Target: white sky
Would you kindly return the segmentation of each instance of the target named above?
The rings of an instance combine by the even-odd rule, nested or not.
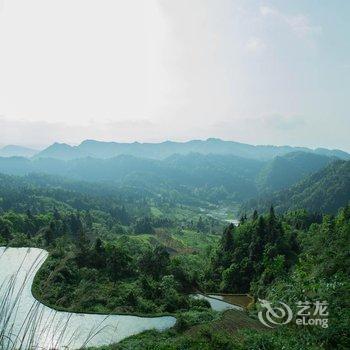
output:
[[[284,144],[340,148],[350,151],[350,122],[348,106],[350,95],[350,3],[342,0],[310,2],[300,0],[280,1],[238,0],[0,0],[0,144],[19,144],[42,147],[54,142],[78,143],[87,138],[121,141],[154,141],[217,137],[256,144]]]

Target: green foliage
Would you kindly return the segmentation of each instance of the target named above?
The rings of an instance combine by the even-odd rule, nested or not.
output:
[[[350,263],[350,206],[345,206],[336,216],[311,213],[304,208],[334,212],[349,199],[349,162],[336,162],[285,192],[277,194],[277,215],[272,207],[262,216],[256,210],[251,219],[243,214],[238,227],[230,225],[225,228],[221,238],[216,234],[221,222],[205,214],[223,209],[207,203],[207,199],[216,203],[244,198],[246,188],[255,183],[255,176],[263,164],[239,159],[235,165],[226,164],[228,157],[205,156],[197,158],[192,155],[184,157],[174,156],[161,164],[135,161],[123,157],[117,161],[101,162],[117,172],[115,166],[121,162],[128,169],[149,169],[151,165],[160,171],[159,176],[149,173],[145,178],[137,172],[130,174],[124,169],[118,174],[129,186],[97,185],[34,174],[23,178],[0,175],[0,244],[15,246],[37,246],[47,249],[50,255],[34,280],[33,293],[46,304],[59,309],[85,312],[151,314],[174,313],[178,318],[176,328],[162,333],[147,332],[116,345],[118,349],[301,349],[349,349]],[[220,317],[210,311],[207,302],[189,297],[197,290],[236,293],[248,292],[271,301],[284,301],[293,306],[297,300],[325,300],[329,301],[330,327],[326,329],[286,326],[271,332],[256,330],[236,332],[237,318],[229,319],[226,312]],[[91,169],[90,160],[80,160],[78,169],[80,176],[83,169]],[[290,197],[293,211],[279,213],[284,209]],[[101,177],[100,168],[88,176]],[[245,168],[246,178],[241,178],[240,172]]]
[[[266,193],[286,188],[298,182],[308,175],[317,171],[323,168],[335,159],[324,155],[315,154],[308,152],[298,152],[292,152],[285,155],[276,157],[266,164],[257,177],[258,186],[261,192]]]
[[[83,312],[104,312],[152,314],[163,313],[172,313],[178,310],[186,310],[210,307],[207,303],[194,300],[183,291],[193,290],[195,284],[191,270],[184,270],[177,259],[171,261],[169,255],[164,247],[158,246],[151,248],[147,245],[139,245],[137,240],[127,240],[123,237],[107,242],[98,239],[91,244],[83,233],[74,240],[63,238],[56,239],[51,245],[51,254],[35,278],[33,289],[36,296],[47,304],[58,309]]]
[[[295,262],[298,251],[298,246],[295,241],[291,237],[295,235],[294,229],[289,226],[284,224],[281,218],[277,218],[272,207],[268,216],[254,217],[251,221],[245,220],[235,229],[232,224],[225,229],[223,235],[221,242],[212,258],[212,264],[208,273],[209,273],[220,288],[221,291],[238,293],[250,291],[253,284],[254,286],[253,291],[260,296],[266,286],[270,284],[279,276],[287,272],[291,265]]]
[[[330,164],[326,167],[311,175],[303,179],[292,187],[274,193],[270,193],[247,202],[243,207],[243,211],[247,211],[253,209],[258,209],[262,212],[266,212],[270,204],[273,203],[277,211],[281,213],[292,210],[305,209],[310,212],[317,213],[337,213],[338,209],[345,206],[350,199],[350,161],[337,161]]]
[[[151,219],[148,217],[144,217],[139,219],[138,219],[135,224],[134,231],[137,234],[150,234],[154,233],[154,229],[152,226]]]

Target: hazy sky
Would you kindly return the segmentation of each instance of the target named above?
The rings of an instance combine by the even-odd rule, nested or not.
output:
[[[125,141],[142,141],[181,140],[214,137],[256,144],[286,144],[316,147],[321,146],[350,150],[350,1],[344,0],[265,0],[8,0],[0,0],[0,144],[19,144],[41,147],[56,141],[74,144],[86,139]]]

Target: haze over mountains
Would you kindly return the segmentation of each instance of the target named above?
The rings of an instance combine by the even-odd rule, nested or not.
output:
[[[15,156],[26,157],[31,157],[38,153],[40,151],[26,147],[14,145],[8,145],[1,148],[0,149],[0,157],[11,157]]]
[[[13,145],[11,153],[5,149],[0,150],[0,156],[19,156],[41,158],[54,158],[64,160],[69,160],[88,157],[101,158],[103,159],[110,158],[120,155],[130,155],[140,157],[155,159],[164,159],[174,154],[187,154],[192,153],[209,154],[232,155],[244,158],[263,160],[268,160],[277,156],[281,156],[294,151],[300,151],[313,153],[330,156],[335,156],[341,159],[350,159],[350,155],[344,151],[338,150],[330,150],[322,148],[318,148],[314,150],[303,147],[260,145],[256,146],[232,141],[228,141],[213,138],[205,140],[193,140],[186,142],[179,142],[167,141],[159,143],[141,143],[137,142],[131,143],[106,142],[91,140],[86,140],[77,146],[72,146],[62,143],[55,143],[40,152],[17,146],[17,152]]]
[[[147,189],[157,193],[174,190],[179,191],[183,194],[200,197],[211,202],[218,202],[224,200],[230,200],[240,202],[256,197],[257,195],[283,189],[296,183],[308,175],[321,169],[338,158],[326,156],[308,152],[299,151],[276,157],[270,160],[261,160],[238,157],[233,155],[207,154],[192,153],[184,155],[176,154],[162,160],[137,157],[129,155],[120,155],[116,157],[105,159],[101,159],[89,157],[70,160],[65,160],[41,157],[29,159],[21,157],[0,158],[0,173],[15,175],[27,175],[33,173],[56,175],[81,181],[100,182],[109,183],[120,186],[132,186]]]
[[[346,185],[348,180],[344,171],[340,172],[337,181],[330,179],[329,173],[324,174],[327,179],[310,178],[338,161],[343,161],[350,165],[350,154],[339,150],[318,149],[314,150],[301,147],[279,146],[257,146],[216,139],[209,139],[204,141],[196,140],[185,142],[141,143],[126,143],[104,142],[88,140],[77,146],[56,143],[37,153],[33,150],[13,146],[4,148],[0,154],[8,156],[0,156],[0,173],[11,175],[19,175],[42,174],[58,176],[77,181],[109,184],[113,186],[139,189],[149,191],[156,196],[174,196],[174,200],[180,197],[185,202],[198,203],[202,201],[210,203],[236,203],[243,204],[247,201],[257,199],[242,208],[258,207],[263,210],[267,209],[269,203],[276,203],[277,208],[289,208],[288,196],[297,204],[291,204],[290,208],[297,207],[300,201],[303,207],[314,209],[319,205],[317,198],[323,198],[329,204],[324,204],[325,210],[335,211],[340,205],[332,204],[333,198],[342,198],[341,206],[350,198],[350,188]],[[340,187],[342,192],[341,196],[335,193]],[[327,184],[340,183],[338,187]],[[312,188],[312,194],[305,188]],[[17,152],[23,156],[13,156]],[[311,198],[312,205],[307,201]]]

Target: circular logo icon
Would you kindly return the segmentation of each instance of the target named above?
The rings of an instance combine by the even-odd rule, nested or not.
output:
[[[258,317],[261,323],[267,327],[272,328],[276,325],[281,325],[289,323],[292,319],[293,315],[291,308],[286,304],[282,302],[279,302],[279,306],[273,306],[270,302],[265,300],[259,299],[259,301],[264,309],[258,312]]]

